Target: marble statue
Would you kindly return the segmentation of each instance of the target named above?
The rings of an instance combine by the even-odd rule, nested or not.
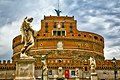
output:
[[[21,50],[21,54],[22,52],[21,57],[28,57],[28,52],[31,47],[34,46],[34,38],[36,33],[37,32],[33,30],[31,24],[31,22],[34,20],[32,19],[34,18],[30,17],[31,18],[25,17],[21,27],[20,29],[22,38],[21,41],[22,44],[24,41],[24,46]]]
[[[47,69],[47,64],[45,63],[43,63],[43,75],[47,75],[48,67]]]
[[[47,75],[48,68],[47,67],[46,59],[46,55],[42,55],[42,59],[43,71],[43,75]]]
[[[25,64],[21,66],[20,69],[20,75],[23,76],[30,76],[30,75],[31,71],[30,73],[31,68],[30,70],[31,65],[29,64],[30,65],[25,65]]]
[[[63,78],[63,69],[64,68],[60,67],[58,69],[58,76],[59,78]]]
[[[96,64],[94,57],[92,58],[91,56],[90,59],[89,58],[91,67],[92,73],[94,73],[95,72]]]
[[[43,76],[43,80],[48,80],[48,75],[47,77],[48,73],[48,70],[46,60],[46,55],[42,55],[42,66],[43,72],[42,70]]]

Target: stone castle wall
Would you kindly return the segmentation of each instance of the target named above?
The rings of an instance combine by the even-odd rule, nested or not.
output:
[[[75,60],[67,59],[69,60],[65,59],[48,59],[47,64],[48,70],[52,70],[53,74],[52,72],[52,75],[49,75],[49,78],[53,79],[55,77],[53,76],[58,74],[57,71],[58,73],[58,68],[61,67],[63,68],[63,70],[75,71],[76,68],[80,69],[79,70],[79,78],[82,79],[80,78],[85,78],[90,76],[90,64],[88,63],[91,63],[87,60],[78,60],[80,61]],[[114,77],[114,73],[112,60],[96,60],[97,68],[96,66],[96,71],[98,74],[98,76],[99,80],[102,79],[108,80],[112,80]],[[0,66],[0,79],[13,79],[15,76],[16,65],[15,62],[10,63],[10,61],[5,61],[4,59],[3,63],[1,60],[0,63],[1,61]],[[35,64],[35,77],[38,78],[41,76],[41,72],[42,66],[41,61],[37,61]],[[117,69],[117,79],[120,79],[120,61],[118,60],[116,61]],[[73,79],[72,78],[74,79],[76,77],[72,76],[69,78]],[[64,74],[63,75],[64,77]]]
[[[89,32],[82,31],[78,31],[77,28],[77,21],[73,19],[75,18],[73,17],[63,16],[57,17],[59,16],[44,16],[44,18],[45,19],[41,20],[41,31],[40,29],[37,33],[37,37],[35,39],[35,46],[30,50],[38,50],[36,51],[43,49],[48,51],[49,50],[57,50],[57,45],[59,41],[61,41],[63,45],[63,50],[70,50],[75,49],[85,51],[83,50],[90,52],[94,52],[91,54],[90,55],[96,54],[96,52],[100,53],[97,55],[102,55],[104,59],[104,51],[103,53],[104,45],[104,38],[101,36],[97,34]],[[21,43],[21,37],[20,35],[16,37],[13,40],[13,54],[16,54],[20,52],[21,48],[22,48],[24,43]],[[61,35],[62,33],[59,32],[63,31],[64,31],[64,35],[65,36]],[[57,37],[56,35],[52,35],[54,34],[53,31],[56,31]],[[58,25],[61,25],[60,29],[59,27],[58,29]],[[64,26],[62,26],[63,24],[64,22]],[[14,55],[13,58],[15,58]],[[56,27],[55,25],[56,23]],[[46,27],[47,25],[47,29]],[[59,35],[58,33],[59,33],[60,33]]]

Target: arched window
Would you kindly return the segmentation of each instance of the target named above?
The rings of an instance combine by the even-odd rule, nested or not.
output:
[[[87,71],[87,67],[85,67],[85,71]]]
[[[99,38],[96,36],[94,36],[94,39],[97,40]]]

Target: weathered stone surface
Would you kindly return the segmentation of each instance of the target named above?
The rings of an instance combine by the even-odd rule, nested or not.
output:
[[[34,63],[35,59],[33,58],[29,58],[31,59],[22,59],[16,60],[16,73],[15,80],[35,80],[34,71],[35,71],[34,66],[35,68]]]

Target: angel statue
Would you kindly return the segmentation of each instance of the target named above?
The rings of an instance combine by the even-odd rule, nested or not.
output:
[[[21,27],[20,29],[22,38],[21,39],[21,43],[25,42],[24,43],[24,47],[21,49],[21,53],[22,53],[20,57],[26,57],[24,58],[28,57],[28,52],[33,45],[34,47],[34,42],[35,44],[34,39],[36,36],[36,31],[33,30],[31,24],[30,24],[33,20],[33,18],[31,17],[27,18],[29,17],[25,17]]]
[[[94,57],[92,58],[91,56],[90,59],[89,58],[91,67],[92,72],[95,72],[96,64]]]

